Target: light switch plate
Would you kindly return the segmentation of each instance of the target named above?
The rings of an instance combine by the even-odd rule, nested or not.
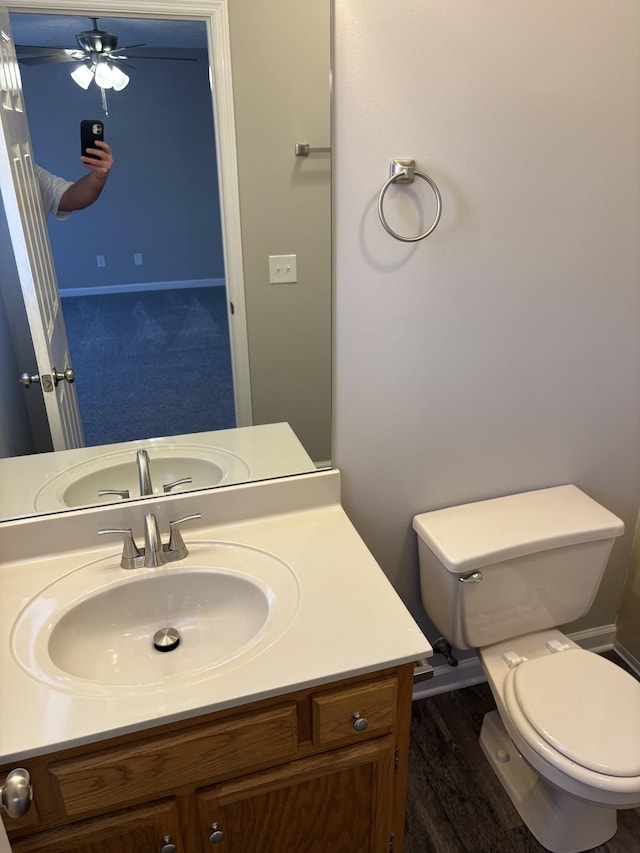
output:
[[[297,256],[294,254],[290,255],[277,255],[269,256],[269,284],[290,283],[297,282]]]

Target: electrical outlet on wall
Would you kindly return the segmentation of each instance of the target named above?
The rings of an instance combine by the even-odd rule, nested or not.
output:
[[[98,255],[96,256],[97,266],[100,268],[104,268],[106,265],[105,256],[103,255]]]
[[[291,255],[279,255],[269,256],[269,280],[270,284],[288,283],[293,283],[297,282],[297,256],[293,254]]]

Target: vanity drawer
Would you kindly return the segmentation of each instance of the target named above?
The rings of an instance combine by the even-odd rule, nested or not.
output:
[[[201,784],[287,761],[296,757],[298,744],[297,709],[293,702],[270,709],[241,716],[130,746],[110,749],[88,758],[66,760],[49,766],[49,771],[57,784],[66,813],[70,817],[112,808],[174,792],[179,788]]]
[[[393,726],[396,719],[397,695],[398,687],[396,677],[323,693],[312,695],[312,729],[314,746],[319,747],[348,739],[354,741],[372,734],[377,735]],[[367,721],[365,727],[361,718],[359,725],[363,727],[359,731],[356,714]]]

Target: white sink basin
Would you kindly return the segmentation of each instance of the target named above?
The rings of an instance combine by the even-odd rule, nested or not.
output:
[[[89,459],[71,467],[48,480],[38,491],[35,498],[35,510],[41,512],[117,501],[119,497],[112,495],[98,496],[100,490],[128,490],[131,498],[140,497],[139,476],[135,450],[126,448]],[[167,445],[150,447],[148,451],[150,473],[154,494],[164,494],[163,486],[181,479],[190,478],[192,482],[172,488],[171,493],[247,481],[250,477],[250,468],[243,459],[232,452],[218,448],[178,442]]]
[[[217,542],[189,543],[190,553],[185,560],[157,568],[125,570],[120,567],[118,553],[72,570],[32,599],[22,611],[12,631],[12,651],[19,664],[32,676],[62,689],[86,695],[131,693],[210,677],[222,667],[236,666],[260,653],[284,633],[294,617],[299,601],[298,581],[291,569],[274,555],[244,545]],[[169,633],[163,629],[174,629],[179,642],[163,645]]]

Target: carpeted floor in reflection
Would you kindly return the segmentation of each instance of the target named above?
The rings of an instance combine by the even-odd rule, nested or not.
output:
[[[225,287],[209,287],[88,296],[64,297],[62,303],[86,444],[90,445],[235,427],[235,416]]]

